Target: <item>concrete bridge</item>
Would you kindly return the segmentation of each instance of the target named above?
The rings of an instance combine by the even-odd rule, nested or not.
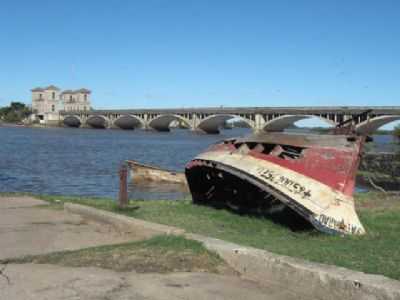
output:
[[[169,109],[142,109],[75,111],[60,111],[60,116],[65,126],[76,127],[111,128],[132,129],[136,128],[149,129],[160,131],[169,131],[171,122],[176,121],[192,130],[208,133],[219,133],[219,128],[229,119],[237,118],[241,120],[256,132],[263,131],[281,131],[300,120],[316,117],[330,125],[335,126],[344,121],[354,118],[354,124],[358,133],[371,133],[386,124],[400,119],[400,106],[370,107],[347,107],[236,107]],[[372,110],[368,114],[357,116],[367,110]]]

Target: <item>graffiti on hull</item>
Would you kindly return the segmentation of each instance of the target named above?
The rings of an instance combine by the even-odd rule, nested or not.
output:
[[[311,198],[311,190],[306,188],[305,186],[291,179],[272,170],[268,169],[264,167],[260,167],[257,169],[257,173],[264,179],[276,185],[278,185],[284,188],[288,191],[295,194],[299,194],[303,199],[307,199]]]
[[[341,221],[337,220],[333,217],[322,214],[318,216],[318,222],[322,225],[329,228],[340,231],[344,231],[353,234],[361,234],[363,233],[363,229],[353,224],[348,223],[346,224],[343,218]]]

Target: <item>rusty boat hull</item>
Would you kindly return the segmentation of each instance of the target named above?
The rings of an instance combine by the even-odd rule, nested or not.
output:
[[[184,173],[176,172],[164,169],[154,166],[143,164],[133,160],[127,160],[126,163],[129,169],[130,173],[130,177],[132,181],[137,183],[140,182],[168,183],[177,184],[185,186],[187,185],[186,178]]]
[[[356,175],[360,160],[365,137],[349,135],[305,135],[281,133],[271,133],[260,135],[253,135],[245,138],[231,139],[212,146],[207,150],[196,157],[186,165],[185,172],[193,200],[198,203],[217,202],[225,198],[244,205],[256,201],[267,207],[272,207],[277,203],[289,208],[322,232],[344,234],[364,234],[365,230],[356,213],[353,195]]]

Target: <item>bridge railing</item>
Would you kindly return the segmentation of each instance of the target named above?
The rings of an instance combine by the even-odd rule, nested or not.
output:
[[[270,114],[274,113],[295,114],[325,114],[330,113],[353,114],[358,114],[368,110],[373,110],[372,114],[377,114],[400,115],[400,106],[323,106],[301,107],[225,107],[213,107],[161,108],[152,108],[146,109],[142,108],[136,109],[100,109],[84,111],[60,111],[60,115],[79,114],[168,114],[195,113],[220,114],[224,113],[229,114],[242,114],[249,113]]]

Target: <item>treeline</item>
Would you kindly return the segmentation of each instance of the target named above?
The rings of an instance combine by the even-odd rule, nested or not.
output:
[[[8,123],[17,123],[21,122],[28,117],[31,113],[31,109],[24,104],[25,103],[15,102],[11,102],[10,106],[2,107],[0,107],[0,121],[2,121]]]

